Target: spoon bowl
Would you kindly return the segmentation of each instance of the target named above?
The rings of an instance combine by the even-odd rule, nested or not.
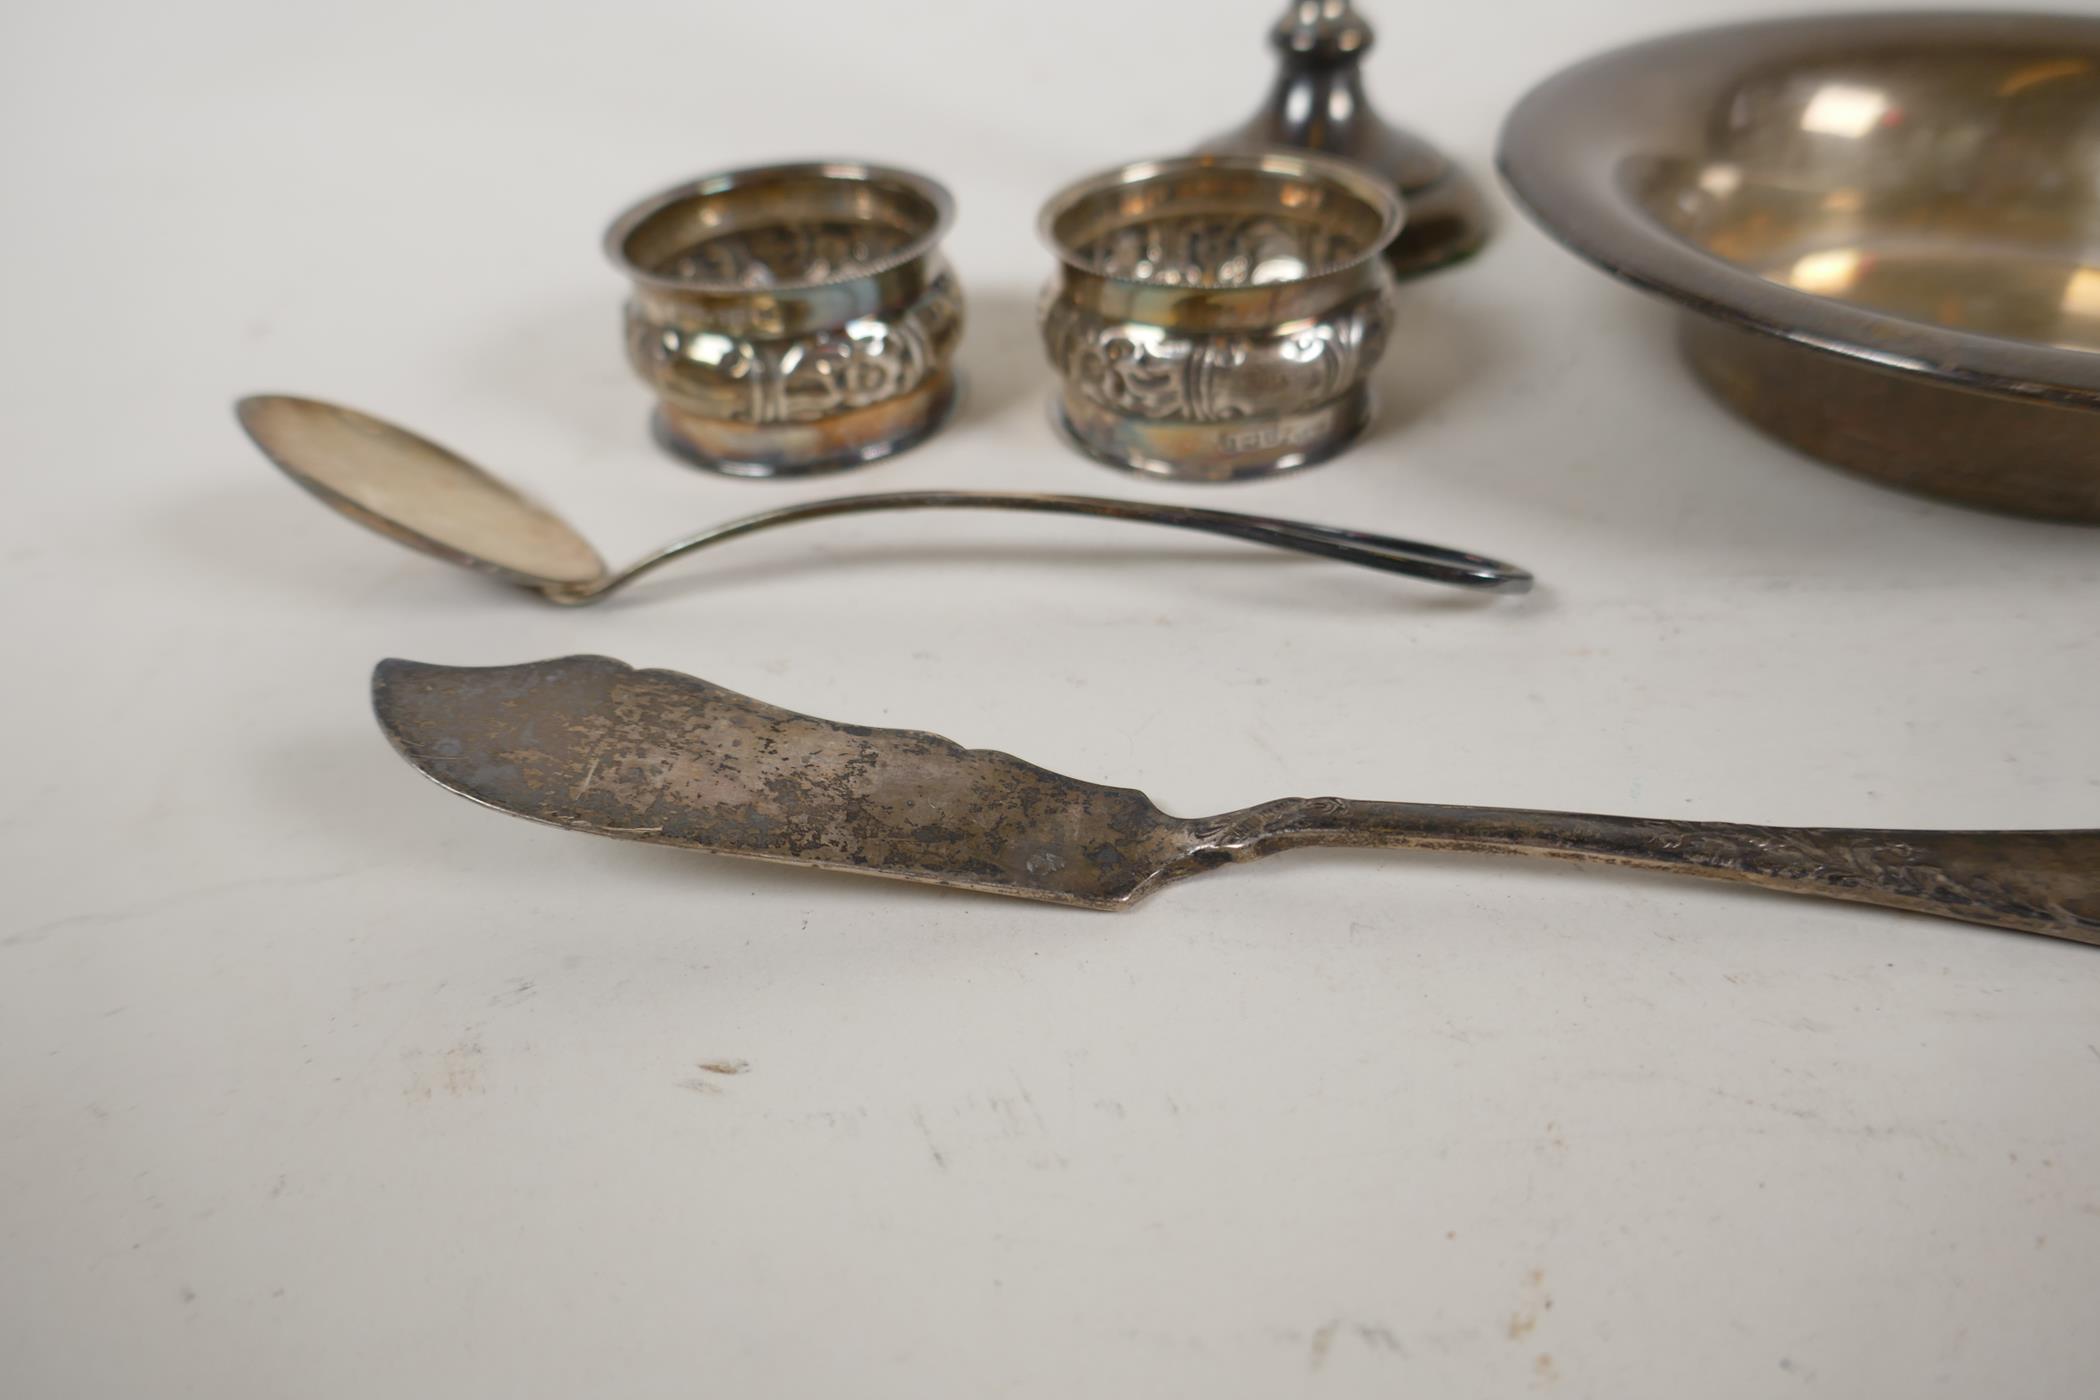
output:
[[[241,426],[268,458],[298,484],[347,518],[423,553],[533,589],[584,589],[603,581],[609,572],[596,550],[561,519],[500,480],[442,446],[402,428],[353,409],[311,399],[266,394],[242,399],[236,409]]]

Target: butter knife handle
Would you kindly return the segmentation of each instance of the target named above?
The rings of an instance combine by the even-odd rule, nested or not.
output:
[[[1397,847],[1538,856],[1604,863],[1749,883],[1771,889],[1876,905],[2100,946],[2100,830],[1920,831],[1773,827],[1506,809],[1311,798],[1272,803],[1197,824],[1196,865],[1255,858],[1303,846]]]

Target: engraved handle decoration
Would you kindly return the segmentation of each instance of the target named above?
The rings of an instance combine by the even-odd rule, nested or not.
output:
[[[1187,873],[1230,860],[1247,860],[1305,846],[1394,847],[1544,856],[1676,872],[1897,909],[2100,945],[2100,830],[1994,832],[1869,830],[1769,827],[1426,804],[1366,802],[1323,797],[1273,802],[1199,823]]]

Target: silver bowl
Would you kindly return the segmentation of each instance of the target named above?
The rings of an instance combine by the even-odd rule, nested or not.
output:
[[[1814,456],[1913,489],[1981,507],[2100,524],[2100,19],[2024,14],[1881,13],[1742,24],[1667,37],[1607,53],[1549,78],[1515,108],[1501,133],[1500,168],[1521,201],[1552,235],[1614,276],[1685,306],[1683,349],[1700,380],[1738,414]]]
[[[900,170],[843,161],[765,166],[713,175],[656,194],[624,212],[604,235],[607,253],[633,283],[625,319],[629,362],[657,394],[656,436],[681,456],[708,469],[745,477],[800,475],[847,467],[889,456],[922,440],[942,424],[956,397],[951,362],[963,326],[960,288],[937,248],[953,212],[948,191],[930,179]]]

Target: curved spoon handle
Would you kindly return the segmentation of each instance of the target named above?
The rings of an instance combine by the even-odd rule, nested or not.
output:
[[[831,516],[909,509],[996,509],[1088,516],[1134,521],[1225,536],[1476,591],[1516,594],[1530,590],[1534,577],[1522,568],[1475,554],[1382,535],[1298,521],[1176,505],[1074,495],[938,490],[881,493],[834,498],[778,508],[719,525],[666,545],[597,584],[546,593],[558,602],[591,602],[674,559],[726,540],[778,525]]]
[[[1776,890],[1869,904],[2100,945],[2100,830],[1984,831],[1916,831],[1770,827],[1519,810],[1312,798],[1271,803],[1199,824],[1193,868],[1311,845],[1407,847],[1540,856],[1599,862],[1749,883]]]

